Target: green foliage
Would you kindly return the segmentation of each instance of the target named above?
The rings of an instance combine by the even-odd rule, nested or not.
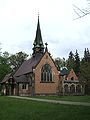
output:
[[[66,66],[66,63],[65,58],[61,59],[58,57],[53,61],[55,61],[55,65],[56,65],[58,70],[62,69],[61,68]]]
[[[83,62],[82,60],[81,65],[81,71],[80,75],[83,77],[86,82],[88,82],[90,79],[90,62]]]
[[[0,56],[0,82],[4,77],[5,75],[11,72],[11,69],[9,64],[8,59],[2,56]]]
[[[85,49],[84,53],[84,57],[81,61],[80,69],[80,73],[79,78],[81,83],[85,88],[85,94],[90,94],[90,54],[89,49]]]
[[[90,53],[88,47],[87,49],[85,48],[83,61],[88,62],[90,61]]]
[[[12,72],[12,69],[16,70],[26,59],[28,56],[28,55],[22,52],[16,53],[15,55],[11,55],[11,57],[9,53],[5,51],[0,57],[0,81],[3,79],[5,75]]]
[[[26,100],[22,100],[10,98],[5,97],[1,96],[0,99],[0,120],[89,120],[90,118],[90,107],[80,106],[67,105],[53,104],[41,102],[38,102]]]
[[[77,76],[79,75],[80,71],[80,60],[79,55],[77,51],[77,49],[74,57],[75,57],[75,65],[74,70]]]
[[[1,42],[0,45],[0,57],[2,52],[1,51]]]
[[[75,65],[74,53],[73,55],[72,50],[69,54],[69,57],[67,61],[67,67],[69,70],[74,69]]]
[[[85,94],[90,94],[90,62],[81,61],[80,74],[79,78],[80,76],[80,81],[83,86],[85,86]]]
[[[18,53],[14,54],[16,55],[12,55],[9,57],[10,63],[10,65],[14,68],[12,69],[17,70],[17,68],[19,68],[22,63],[27,59],[28,55],[26,53],[20,52]]]

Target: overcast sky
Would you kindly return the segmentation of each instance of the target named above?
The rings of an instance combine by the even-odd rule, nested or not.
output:
[[[32,52],[33,42],[35,38],[37,23],[38,13],[39,11],[40,25],[42,34],[43,42],[47,42],[48,44],[48,48],[51,54],[54,58],[58,57],[63,58],[63,57],[67,58],[70,51],[73,51],[74,54],[77,48],[79,55],[83,57],[83,52],[85,48],[89,48],[90,50],[90,15],[88,15],[82,18],[76,20],[72,20],[78,17],[73,10],[74,9],[73,4],[76,5],[81,8],[85,8],[88,7],[86,0],[0,0],[0,40],[1,44],[2,52],[7,51],[12,54],[22,51],[28,54],[32,54]]]

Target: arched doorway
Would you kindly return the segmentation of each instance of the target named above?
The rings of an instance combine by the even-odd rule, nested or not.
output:
[[[68,84],[64,85],[64,93],[69,93],[68,85],[66,85]]]
[[[72,84],[70,87],[70,92],[71,94],[75,93],[75,85]]]
[[[79,85],[76,86],[76,91],[77,93],[81,93],[81,86]]]

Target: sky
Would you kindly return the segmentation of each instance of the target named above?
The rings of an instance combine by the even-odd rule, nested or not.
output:
[[[28,54],[32,54],[33,43],[35,38],[38,16],[38,11],[39,13],[39,17],[41,30],[43,42],[47,42],[48,44],[48,49],[51,54],[54,58],[60,57],[61,58],[68,58],[69,53],[71,50],[74,54],[77,48],[80,57],[84,56],[83,55],[83,53],[85,48],[89,48],[90,50],[90,15],[88,15],[79,19],[75,19],[79,16],[74,12],[74,6],[72,5],[75,5],[81,9],[84,9],[89,7],[86,0],[82,0],[82,4],[81,5],[81,0],[0,0],[0,43],[1,43],[0,47],[2,48],[1,52],[7,51],[11,54],[13,54],[17,53],[21,51],[26,53]],[[76,9],[75,7],[76,11],[79,11]]]

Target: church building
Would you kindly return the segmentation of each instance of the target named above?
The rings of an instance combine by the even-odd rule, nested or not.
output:
[[[5,95],[17,95],[26,96],[43,95],[58,95],[64,93],[76,93],[76,89],[77,87],[81,88],[81,85],[80,87],[78,79],[77,77],[74,72],[75,71],[71,71],[70,74],[66,72],[64,71],[66,70],[60,71],[59,72],[55,64],[53,59],[52,59],[51,55],[48,51],[47,43],[45,43],[45,48],[44,46],[42,38],[41,30],[40,28],[39,15],[38,17],[38,21],[37,26],[35,39],[34,41],[32,50],[33,50],[32,56],[29,60],[25,61],[24,62],[15,73],[16,74],[10,74],[6,75],[4,79],[3,79],[1,83],[2,89],[2,93]],[[80,92],[81,92],[80,88],[79,91]],[[73,86],[74,84],[74,88]]]
[[[54,94],[58,94],[59,90],[59,88],[60,78],[59,73],[51,56],[49,52],[48,53],[47,43],[45,43],[46,47],[44,47],[43,40],[42,41],[42,36],[40,26],[39,17],[38,15],[38,20],[36,34],[35,39],[33,45],[33,50],[32,57],[28,60],[23,63],[13,76],[13,80],[15,85],[14,84],[13,90],[13,94],[16,95],[43,95]],[[3,80],[2,83],[3,85]]]

